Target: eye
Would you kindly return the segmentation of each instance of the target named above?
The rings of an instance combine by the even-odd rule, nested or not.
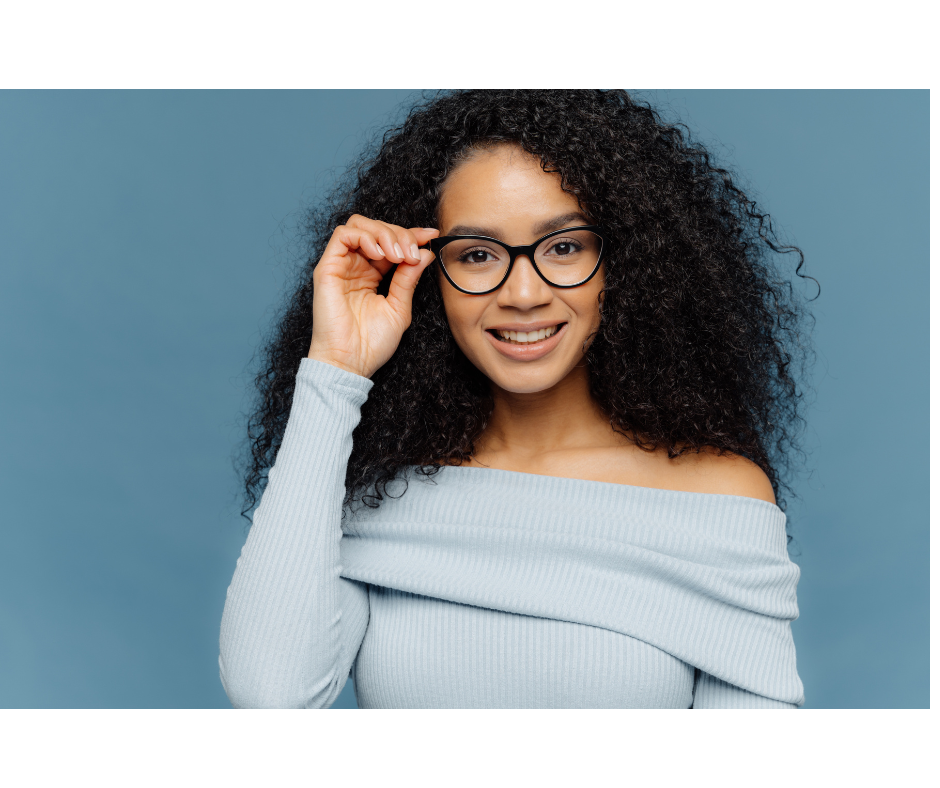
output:
[[[459,263],[481,264],[499,259],[489,249],[482,247],[468,249],[464,251],[456,258]]]
[[[575,254],[583,249],[582,245],[573,239],[560,239],[554,241],[548,252],[554,256],[564,257]]]

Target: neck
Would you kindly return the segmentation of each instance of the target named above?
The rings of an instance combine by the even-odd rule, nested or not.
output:
[[[547,453],[588,447],[608,443],[614,438],[608,420],[590,394],[587,366],[583,361],[554,387],[538,392],[521,394],[510,392],[493,385],[494,406],[491,420],[479,442],[478,456],[496,454],[515,457],[522,461],[529,461]]]

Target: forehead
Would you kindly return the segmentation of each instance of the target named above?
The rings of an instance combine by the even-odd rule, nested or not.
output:
[[[576,198],[562,190],[560,176],[556,173],[545,173],[537,159],[514,145],[501,145],[474,153],[472,158],[458,165],[444,183],[438,212],[439,226],[443,234],[449,233],[452,226],[459,225],[487,226],[495,230],[523,232],[558,214],[576,212],[579,206]]]

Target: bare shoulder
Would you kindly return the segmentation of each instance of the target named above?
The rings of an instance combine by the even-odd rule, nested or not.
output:
[[[678,463],[688,484],[700,492],[731,495],[754,498],[776,504],[773,487],[766,473],[754,462],[739,455],[727,452],[720,454],[714,447],[705,447],[701,451],[688,454],[669,462]]]

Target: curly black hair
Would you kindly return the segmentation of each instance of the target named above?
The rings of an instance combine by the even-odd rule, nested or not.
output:
[[[798,443],[805,425],[802,383],[810,357],[805,300],[774,264],[788,253],[797,256],[796,274],[802,278],[803,252],[779,241],[769,220],[681,124],[668,125],[650,106],[621,91],[470,91],[440,93],[414,106],[402,123],[375,140],[323,204],[311,210],[306,223],[310,251],[293,290],[261,352],[261,366],[254,379],[258,397],[248,420],[243,517],[258,503],[286,429],[299,364],[308,352],[312,329],[313,271],[335,227],[357,214],[406,227],[435,227],[442,184],[456,165],[478,148],[510,142],[538,158],[544,171],[560,173],[562,188],[576,197],[586,214],[609,233],[600,328],[587,352],[591,393],[617,430],[646,450],[666,449],[671,457],[708,447],[750,458],[766,473],[784,510],[795,456],[805,456]],[[356,430],[347,470],[344,509],[357,503],[376,508],[408,467],[426,476],[471,457],[494,407],[488,379],[462,354],[449,330],[437,276],[423,275],[414,294],[412,320],[391,360],[376,372]],[[391,271],[378,291],[387,292]]]

